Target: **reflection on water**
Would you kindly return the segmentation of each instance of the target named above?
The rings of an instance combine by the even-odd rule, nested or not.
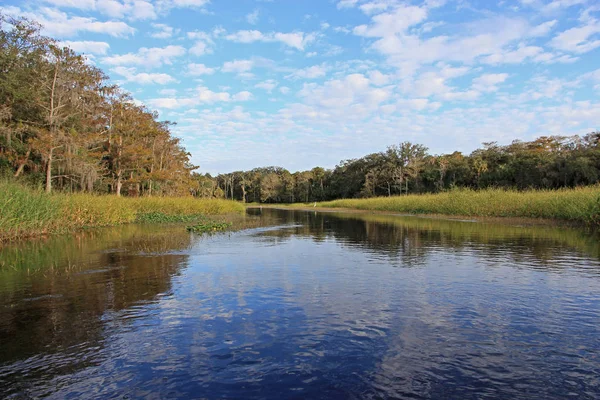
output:
[[[566,398],[599,398],[600,392],[600,247],[598,237],[586,232],[549,227],[524,227],[420,218],[250,209],[246,225],[258,228],[209,237],[190,235],[180,226],[128,226],[0,248],[0,398],[358,398]]]

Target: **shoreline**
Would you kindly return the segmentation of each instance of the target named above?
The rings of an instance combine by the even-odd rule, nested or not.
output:
[[[261,206],[265,208],[290,211],[316,212],[327,213],[340,213],[370,215],[384,215],[398,217],[404,217],[426,219],[445,220],[458,222],[475,223],[498,223],[510,225],[537,226],[558,226],[563,225],[574,228],[584,228],[588,227],[585,223],[578,221],[573,221],[556,219],[544,218],[510,217],[493,217],[466,215],[440,214],[432,214],[410,213],[381,210],[366,210],[354,208],[332,207],[312,207],[308,206],[304,207],[298,207],[286,205],[281,205],[270,204]],[[247,206],[247,209],[258,209],[262,207],[257,205]]]

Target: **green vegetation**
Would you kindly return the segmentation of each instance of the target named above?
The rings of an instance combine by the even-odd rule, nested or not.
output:
[[[181,215],[169,215],[162,212],[151,212],[147,213],[141,213],[136,216],[136,222],[143,223],[176,223],[193,222],[201,220],[206,218],[206,216],[201,214]]]
[[[287,203],[324,201],[346,198],[365,198],[413,194],[440,193],[459,188],[479,190],[491,188],[499,188],[511,190],[552,190],[599,184],[600,180],[600,131],[581,136],[565,137],[561,136],[541,137],[530,142],[515,141],[505,146],[489,143],[467,155],[457,152],[439,155],[430,154],[425,146],[406,142],[390,146],[384,151],[367,155],[361,158],[343,161],[331,171],[320,168],[292,173],[280,167],[257,168],[250,171],[238,171],[213,177],[196,175],[201,197],[222,196],[251,203]]]
[[[600,186],[593,186],[572,189],[523,191],[496,189],[487,189],[478,191],[469,189],[458,189],[436,194],[430,194],[384,197],[365,199],[348,199],[317,203],[318,207],[382,211],[413,214],[438,214],[464,216],[494,217],[536,218],[564,220],[598,226],[600,225]]]
[[[130,198],[84,194],[47,194],[39,190],[30,189],[16,183],[0,182],[0,242],[47,234],[66,232],[89,227],[109,226],[137,222],[189,222],[198,220],[200,216],[221,215],[231,213],[243,213],[244,208],[240,203],[217,199],[198,199],[191,197],[146,197]]]
[[[180,140],[172,135],[170,129],[173,124],[168,121],[160,121],[156,113],[136,103],[130,95],[111,82],[106,74],[80,55],[52,38],[42,36],[40,25],[23,18],[14,18],[0,14],[0,155],[0,171],[43,187],[47,191],[113,193],[118,196],[161,195],[173,196],[188,195],[195,190],[197,182],[192,179],[192,171],[196,169],[189,161],[190,154],[181,146]]]
[[[190,232],[198,233],[202,233],[218,231],[222,231],[230,228],[233,224],[230,222],[211,221],[209,220],[192,226],[188,226],[187,229]]]

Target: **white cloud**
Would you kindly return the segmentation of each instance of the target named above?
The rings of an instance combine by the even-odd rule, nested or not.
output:
[[[461,90],[460,88],[447,84],[451,80],[463,76],[472,71],[469,67],[453,67],[441,63],[436,65],[435,69],[420,74],[415,78],[403,80],[402,90],[419,98],[435,97],[442,100],[451,101],[468,101],[476,99],[479,96],[480,92],[476,90]]]
[[[560,33],[551,40],[550,45],[560,50],[581,54],[588,52],[596,48],[600,47],[600,37],[597,36],[600,31],[600,22],[594,20],[586,25],[579,27],[569,29]],[[592,39],[594,37],[597,39]]]
[[[387,100],[390,96],[389,90],[372,87],[369,79],[361,74],[352,74],[340,79],[330,80],[321,85],[313,83],[304,83],[302,90],[297,94],[305,100],[307,104],[339,113],[352,113],[353,111],[359,115],[364,115],[375,110],[381,103]]]
[[[547,13],[555,12],[566,8],[570,8],[570,7],[587,3],[590,0],[554,0],[542,7],[542,12]]]
[[[304,50],[306,45],[312,42],[316,39],[316,35],[312,34],[306,34],[302,32],[296,32],[292,33],[275,33],[274,38],[277,41],[279,41],[291,47],[295,48],[299,50]]]
[[[157,14],[154,5],[149,0],[126,0],[122,1],[116,0],[42,0],[46,3],[59,8],[71,8],[88,11],[94,11],[102,15],[117,19],[126,18],[130,20],[136,20],[157,19]]]
[[[250,100],[253,96],[251,92],[247,91],[241,91],[243,92],[239,92],[234,95],[233,94],[232,100],[235,101],[241,102]]]
[[[199,10],[200,12],[207,13],[206,6],[210,5],[210,0],[157,0],[155,3],[157,8],[161,13],[165,13],[172,9],[177,8],[190,8]]]
[[[283,33],[279,32],[263,33],[256,30],[242,30],[225,36],[225,39],[240,43],[251,43],[259,41],[262,42],[280,42],[288,46],[302,51],[309,44],[316,40],[316,34],[309,34],[302,32]]]
[[[187,73],[192,76],[210,75],[214,74],[215,70],[216,69],[208,67],[203,64],[200,64],[192,63],[187,65]]]
[[[175,82],[176,80],[168,74],[162,73],[137,73],[135,68],[117,67],[110,70],[124,77],[126,82],[136,83],[141,85],[154,84],[163,85]]]
[[[544,53],[544,49],[540,47],[536,46],[528,46],[524,45],[526,46],[521,46],[515,50],[503,51],[498,52],[485,57],[482,60],[483,63],[488,64],[516,64],[524,62],[526,59],[535,57],[543,53]]]
[[[181,46],[170,45],[163,48],[141,48],[135,53],[130,53],[106,57],[101,60],[106,64],[111,65],[135,65],[151,67],[161,67],[163,64],[172,65],[174,60],[175,59],[184,55],[187,51]]]
[[[111,46],[107,42],[89,41],[64,41],[61,43],[79,53],[99,55],[105,55]]]
[[[411,6],[400,6],[394,10],[374,16],[371,24],[358,26],[353,30],[356,35],[377,39],[371,44],[373,49],[387,57],[388,63],[398,68],[403,75],[411,75],[424,65],[442,61],[447,62],[470,63],[476,62],[488,56],[487,63],[500,63],[506,58],[514,58],[522,55],[513,54],[508,57],[503,56],[508,52],[514,52],[514,45],[541,34],[551,26],[550,22],[533,28],[526,19],[518,17],[512,18],[500,16],[463,23],[454,35],[444,35],[421,37],[418,29],[411,29],[423,22],[427,16],[427,9]]]
[[[166,96],[174,96],[177,94],[177,90],[175,89],[163,89],[159,90],[159,93]]]
[[[283,86],[279,88],[280,94],[281,92],[284,96],[285,95],[289,93],[291,89],[288,87]]]
[[[386,75],[377,70],[372,70],[374,71],[369,71],[368,76],[371,82],[376,85],[379,86],[386,85],[391,79],[390,75]]]
[[[155,30],[155,32],[151,33],[150,36],[154,38],[161,39],[166,39],[170,38],[179,33],[179,29],[176,29],[168,25],[160,23],[153,23],[152,26]]]
[[[404,32],[410,27],[424,21],[427,17],[427,9],[414,6],[400,6],[391,12],[377,15],[372,18],[372,24],[369,26],[365,25],[361,25],[354,28],[354,34],[367,37],[388,37],[395,34]]]
[[[113,18],[126,18],[133,20],[157,19],[157,15],[153,4],[147,1],[141,0],[129,0],[122,3],[122,2],[115,0],[96,0],[96,11]]]
[[[531,37],[545,36],[555,27],[558,21],[556,20],[552,20],[543,23],[532,28],[529,33]]]
[[[368,15],[375,14],[386,10],[392,6],[391,2],[390,1],[382,0],[378,0],[380,1],[375,1],[362,4],[359,8],[362,12]]]
[[[498,73],[496,74],[490,73],[484,74],[472,80],[472,84],[473,82],[472,88],[477,91],[484,92],[493,92],[498,90],[497,85],[504,82],[509,76],[507,73]]]
[[[358,0],[340,0],[337,4],[337,8],[340,9],[347,8],[351,8],[355,6],[358,2]]]
[[[333,28],[333,30],[337,33],[343,33],[348,34],[352,32],[352,30],[346,27],[340,26],[338,26]]]
[[[241,43],[252,43],[258,41],[267,41],[264,35],[260,31],[254,30],[243,30],[237,32],[233,34],[230,34],[225,37],[228,40]]]
[[[248,72],[252,69],[254,65],[254,61],[250,60],[235,60],[233,61],[225,62],[221,70],[224,72],[232,72],[241,73]]]
[[[295,71],[291,74],[285,77],[287,79],[314,79],[318,78],[323,77],[327,74],[327,68],[324,64],[322,65],[317,65],[301,69]]]
[[[36,13],[23,11],[17,7],[9,6],[0,8],[5,14],[15,16],[22,16],[39,22],[43,27],[43,32],[50,36],[59,38],[75,36],[80,33],[85,32],[104,34],[116,37],[122,37],[132,35],[136,30],[124,22],[118,21],[99,21],[95,18],[83,17],[71,17],[65,13],[55,9],[45,7],[39,8]]]
[[[197,41],[189,50],[190,54],[196,55],[197,56],[201,56],[207,54],[212,54],[213,52],[212,48],[205,42],[201,41]]]
[[[251,13],[247,14],[246,17],[247,22],[253,25],[257,24],[259,19],[259,10],[257,9]]]
[[[215,44],[210,34],[202,31],[194,31],[187,33],[188,38],[195,40],[195,44],[190,48],[189,52],[194,55],[201,56],[207,54],[211,54],[214,52],[213,48]]]
[[[275,80],[271,79],[267,80],[259,83],[254,86],[256,88],[262,89],[268,92],[269,93],[278,86],[278,84]]]
[[[44,0],[44,3],[50,4],[56,7],[63,8],[74,8],[84,10],[91,10],[95,9],[96,0]]]
[[[247,91],[242,91],[232,95],[228,92],[224,91],[218,92],[213,91],[203,86],[199,86],[194,89],[190,95],[186,97],[177,97],[173,96],[167,97],[150,99],[148,103],[153,107],[161,109],[174,110],[178,110],[194,107],[203,104],[225,103],[234,102],[244,102],[253,98],[252,93]]]

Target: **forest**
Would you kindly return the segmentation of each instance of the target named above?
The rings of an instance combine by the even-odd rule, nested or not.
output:
[[[192,184],[191,172],[196,168],[189,163],[190,156],[170,131],[171,122],[159,120],[157,114],[134,102],[131,96],[109,80],[105,73],[92,65],[82,56],[40,33],[41,28],[37,23],[21,18],[17,19],[0,15],[0,133],[0,170],[33,185],[42,185],[46,191],[113,193],[117,195],[189,195]]]
[[[344,198],[360,198],[442,192],[455,188],[559,189],[596,184],[600,178],[600,132],[592,132],[582,136],[542,136],[530,142],[516,140],[506,146],[488,142],[467,156],[457,151],[451,154],[432,155],[425,146],[404,141],[361,158],[342,161],[332,170],[319,167],[292,173],[282,167],[264,167],[213,176],[196,172],[198,168],[190,163],[190,155],[171,132],[172,122],[159,120],[158,114],[135,102],[127,92],[112,83],[104,72],[90,64],[85,58],[42,34],[38,24],[22,18],[16,19],[0,15],[0,172],[32,186],[43,187],[45,191],[76,192],[123,195],[132,197],[157,195],[231,199],[244,202],[277,203],[311,202]]]
[[[195,175],[201,191],[197,195],[203,197],[222,197],[250,202],[285,203],[322,201],[345,198],[364,198],[422,193],[436,193],[455,188],[481,189],[500,188],[523,190],[568,188],[597,184],[600,178],[600,132],[593,132],[583,136],[543,136],[533,141],[527,142],[516,140],[507,146],[489,142],[467,156],[457,151],[451,154],[435,155],[429,154],[426,147],[408,142],[390,146],[384,151],[367,155],[362,158],[342,161],[332,171],[317,167],[312,170],[292,173],[280,167],[257,168],[250,171],[240,171],[213,177],[209,175]]]

